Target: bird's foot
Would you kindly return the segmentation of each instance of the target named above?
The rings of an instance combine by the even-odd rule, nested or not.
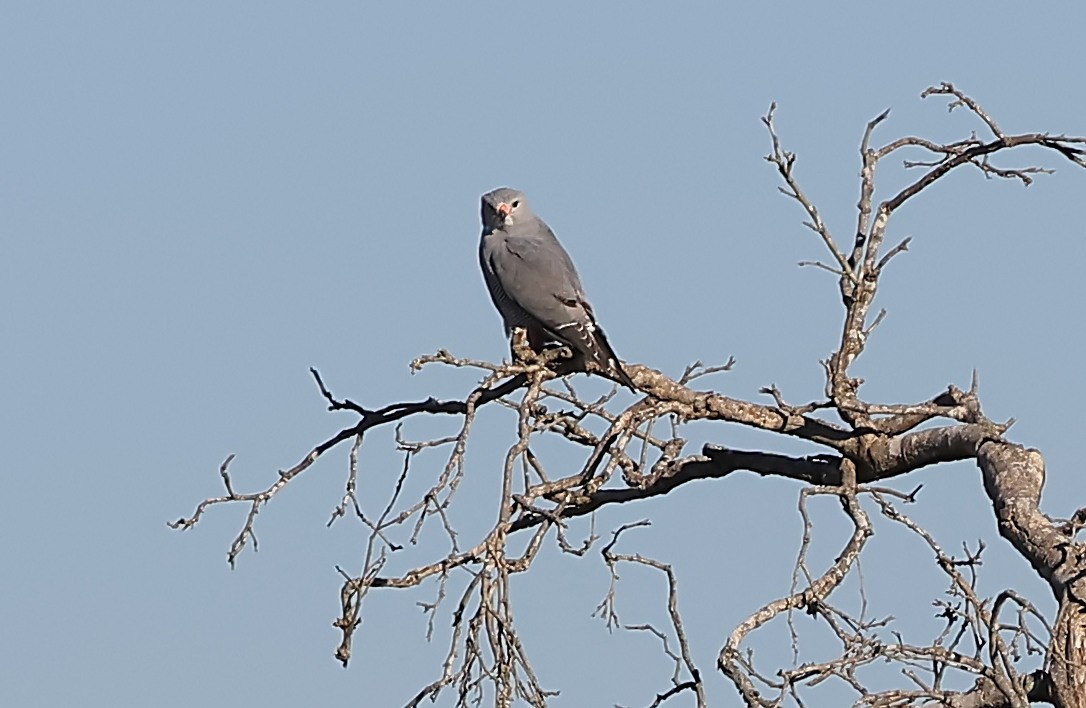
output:
[[[536,352],[532,349],[527,331],[522,328],[514,328],[511,341],[511,349],[514,363],[530,364],[535,362],[537,356]]]

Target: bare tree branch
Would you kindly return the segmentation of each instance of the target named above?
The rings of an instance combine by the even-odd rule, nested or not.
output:
[[[257,550],[256,521],[260,510],[326,453],[350,440],[346,481],[328,525],[352,511],[367,534],[361,568],[341,572],[338,660],[347,665],[370,590],[426,586],[427,641],[440,620],[450,622],[449,646],[437,676],[406,702],[409,707],[452,693],[458,705],[545,705],[555,692],[542,687],[517,627],[512,576],[530,571],[552,529],[560,551],[583,557],[597,541],[594,512],[604,507],[662,496],[691,482],[724,478],[740,470],[802,482],[798,511],[804,528],[790,588],[743,620],[724,639],[716,666],[749,706],[807,705],[808,691],[830,681],[855,694],[856,705],[883,708],[943,705],[959,708],[1002,708],[1040,702],[1064,708],[1086,708],[1086,545],[1077,538],[1086,525],[1086,506],[1067,520],[1052,520],[1039,510],[1046,465],[1041,454],[1005,438],[1012,422],[994,423],[982,411],[975,372],[968,391],[952,386],[919,404],[865,401],[851,368],[887,315],[875,302],[881,278],[895,259],[908,251],[911,235],[885,250],[892,218],[901,208],[958,167],[974,167],[988,178],[1014,179],[1026,185],[1052,169],[1039,165],[995,166],[1013,148],[1031,146],[1054,152],[1078,167],[1086,167],[1086,137],[1005,131],[978,102],[947,82],[927,89],[922,97],[944,96],[975,119],[979,132],[947,144],[909,135],[872,148],[873,133],[888,121],[888,110],[868,122],[861,139],[856,231],[850,243],[839,244],[795,175],[796,155],[785,149],[775,124],[776,103],[763,116],[783,194],[800,205],[805,221],[831,256],[827,261],[802,261],[835,276],[845,315],[835,349],[823,362],[825,396],[804,405],[790,405],[776,386],[763,387],[768,405],[691,387],[696,380],[734,368],[734,357],[719,367],[695,363],[674,377],[642,364],[624,364],[639,393],[633,403],[615,391],[587,401],[569,376],[579,370],[564,347],[535,354],[514,343],[514,364],[459,358],[443,349],[410,365],[467,368],[479,374],[479,384],[457,399],[400,402],[374,409],[334,396],[317,371],[311,373],[328,410],[358,417],[255,492],[239,494],[230,475],[231,454],[218,469],[225,493],[199,501],[192,514],[168,525],[182,530],[194,527],[212,507],[239,504],[245,513],[227,554],[232,567],[247,545]],[[976,590],[984,543],[972,544],[957,558],[901,509],[919,501],[919,487],[907,493],[876,485],[935,464],[975,459],[1000,533],[1048,585],[1060,609],[1049,619],[1014,588],[987,599]],[[671,565],[639,554],[614,552],[621,534],[648,521],[622,524],[600,553],[613,581],[598,611],[609,625],[655,637],[671,670],[670,684],[650,699],[654,707],[686,694],[706,706],[706,679],[695,666],[689,632],[678,611],[678,577]],[[941,629],[932,639],[899,632],[892,617],[871,617],[860,558],[871,535],[886,527],[902,530],[929,550],[948,587],[933,603]],[[516,413],[516,435],[503,457],[500,500],[488,531],[469,537],[454,526],[456,503],[479,407],[492,403]],[[616,602],[619,564],[636,564],[657,570],[667,581],[667,624],[619,624]],[[359,451],[371,429],[393,424],[404,463],[384,502],[359,492]],[[800,456],[707,444],[692,453],[682,427],[693,420],[738,425],[805,443],[811,449]],[[835,499],[852,528],[837,557],[818,570],[808,554],[815,526],[806,504],[814,497]],[[786,621],[792,641],[793,665],[772,672],[755,660],[752,637],[778,618]],[[915,179],[883,201],[876,201],[879,171],[900,149],[923,158],[903,162]],[[792,616],[802,609],[835,639],[837,655],[805,659],[804,638]],[[435,414],[458,420],[456,433],[420,440],[407,439],[399,426]],[[444,455],[418,497],[404,492],[421,455]],[[875,664],[897,666],[901,685],[880,692],[869,688],[866,671]],[[859,584],[859,612],[850,612],[839,594],[850,573]],[[539,440],[558,441],[581,455],[556,464]],[[591,516],[592,526],[581,542],[568,540],[570,520]],[[448,547],[440,554],[419,542],[427,528],[436,531]],[[395,553],[410,554],[409,564],[387,564]],[[1041,669],[1021,664],[1043,659]]]

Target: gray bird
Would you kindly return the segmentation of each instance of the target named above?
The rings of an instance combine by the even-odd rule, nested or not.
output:
[[[529,346],[539,353],[548,342],[556,342],[570,346],[574,353],[610,372],[623,384],[634,390],[634,383],[624,370],[596,320],[572,261],[547,224],[533,213],[523,193],[510,188],[498,188],[482,196],[481,206],[483,229],[479,250],[481,268],[492,299],[503,319],[507,336],[517,327],[527,329]]]

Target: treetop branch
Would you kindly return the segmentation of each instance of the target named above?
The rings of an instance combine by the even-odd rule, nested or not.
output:
[[[480,703],[544,705],[555,692],[542,688],[515,623],[513,575],[531,571],[552,528],[561,552],[582,557],[599,541],[595,511],[668,495],[680,487],[744,472],[795,480],[803,529],[791,587],[757,609],[725,635],[716,666],[750,706],[806,705],[805,689],[831,679],[856,692],[858,705],[886,707],[935,704],[989,708],[1044,702],[1063,708],[1086,708],[1086,543],[1077,540],[1086,524],[1086,505],[1066,520],[1053,520],[1039,510],[1046,471],[1042,454],[1006,439],[1010,424],[991,421],[982,410],[975,371],[968,391],[952,385],[920,403],[869,402],[860,393],[864,382],[849,373],[887,314],[874,304],[880,282],[914,238],[889,235],[890,221],[901,207],[959,167],[972,166],[989,178],[1015,179],[1025,184],[1051,169],[1036,164],[1010,168],[991,164],[993,157],[1027,145],[1055,152],[1075,165],[1086,168],[1086,138],[1044,132],[1008,133],[978,102],[947,82],[926,89],[922,97],[943,96],[980,124],[968,137],[946,143],[909,135],[873,148],[874,132],[886,128],[889,109],[868,121],[861,137],[856,230],[850,242],[839,243],[795,174],[796,154],[785,149],[775,124],[776,104],[763,117],[782,194],[801,206],[803,221],[830,255],[825,260],[800,262],[831,273],[845,313],[833,350],[824,360],[824,396],[804,405],[791,405],[775,385],[761,387],[763,404],[696,387],[707,375],[732,370],[735,358],[718,367],[694,363],[675,377],[643,364],[624,363],[634,397],[623,387],[589,400],[570,376],[586,370],[567,346],[534,351],[524,341],[514,342],[512,364],[457,357],[445,349],[412,361],[412,372],[431,365],[471,369],[480,379],[462,398],[400,401],[376,408],[335,396],[315,368],[311,373],[328,411],[349,413],[356,418],[250,493],[237,491],[229,455],[217,470],[225,492],[199,502],[191,515],[169,524],[174,529],[192,529],[211,507],[240,504],[241,528],[228,548],[231,566],[246,547],[255,550],[258,513],[326,453],[350,440],[344,488],[328,525],[353,513],[366,537],[360,567],[341,573],[338,660],[347,665],[366,602],[389,595],[370,590],[428,587],[426,640],[432,639],[438,619],[449,618],[449,646],[437,676],[406,703],[412,707],[449,690],[459,705]],[[875,485],[934,464],[975,460],[998,531],[1050,587],[1059,609],[1051,622],[1013,588],[988,601],[976,589],[984,544],[963,545],[964,557],[953,557],[901,508],[921,501],[918,494]],[[895,632],[891,617],[868,617],[868,591],[858,563],[877,524],[906,530],[927,544],[950,587],[936,602],[939,635],[927,645]],[[635,553],[614,552],[620,535],[648,522],[623,523],[601,551],[612,581],[599,612],[616,627],[618,563],[650,567],[667,579],[666,623],[621,625],[658,638],[672,683],[643,701],[658,706],[683,693],[705,706],[707,683],[695,664],[678,606],[678,575],[671,564]],[[468,464],[468,441],[477,439],[477,409],[495,402],[517,419],[501,464],[501,487],[488,530],[471,536],[456,526]],[[695,421],[735,424],[809,445],[801,454],[688,442],[685,424]],[[818,571],[808,556],[815,526],[806,504],[814,497],[831,497],[850,523],[836,558]],[[358,455],[369,431],[391,424],[403,466],[384,492],[365,482]],[[766,672],[746,644],[749,637],[778,617],[788,622],[794,659],[792,667]],[[839,655],[801,662],[799,610],[829,630]],[[879,178],[888,156],[912,148],[923,158],[903,163],[915,180],[877,202]],[[904,686],[870,692],[860,669],[878,661],[899,665]],[[418,441],[401,429],[419,416],[451,416],[456,429]],[[860,613],[848,613],[837,595],[851,573],[858,579]],[[1044,651],[1044,667],[1031,672],[1018,664],[1021,656]],[[591,519],[582,541],[569,541],[573,519]],[[615,381],[618,375],[593,364],[588,373]],[[560,445],[574,457],[549,454]],[[444,464],[424,467],[436,455]]]

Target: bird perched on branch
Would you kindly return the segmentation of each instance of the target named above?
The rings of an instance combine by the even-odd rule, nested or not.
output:
[[[524,194],[511,188],[498,188],[482,196],[481,205],[483,229],[479,250],[480,264],[492,299],[503,319],[507,336],[516,328],[526,329],[529,347],[538,354],[551,341],[567,345],[575,352],[634,391],[633,381],[625,371],[598,324],[572,261],[547,224],[534,214]]]

